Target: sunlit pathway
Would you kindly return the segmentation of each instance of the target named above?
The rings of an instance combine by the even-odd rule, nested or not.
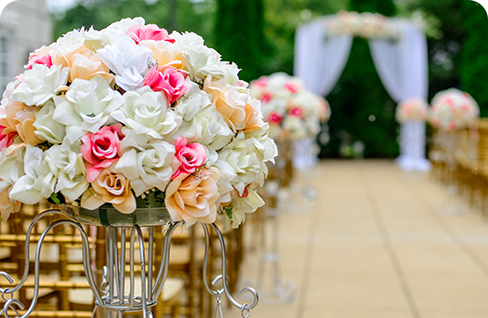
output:
[[[287,280],[293,280],[298,286],[298,299],[290,305],[269,305],[262,303],[251,314],[250,318],[313,318],[320,317],[355,318],[488,318],[488,223],[482,219],[479,213],[471,211],[459,216],[442,216],[437,213],[443,192],[441,186],[427,176],[412,176],[401,171],[390,161],[324,161],[316,168],[312,181],[319,194],[309,212],[304,205],[298,206],[299,196],[295,195],[295,211],[282,214],[280,229],[280,252],[283,277]],[[247,255],[242,275],[249,278],[256,277],[258,253]],[[225,317],[240,317],[238,310],[225,311]]]

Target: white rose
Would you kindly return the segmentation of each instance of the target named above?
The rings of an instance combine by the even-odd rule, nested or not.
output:
[[[175,152],[175,147],[171,144],[161,140],[147,139],[124,127],[124,133],[126,136],[122,141],[120,145],[123,154],[116,164],[115,168],[131,180],[131,184],[136,196],[139,196],[149,189],[154,188],[165,191],[167,185],[171,179],[173,172],[171,165]]]
[[[85,34],[84,27],[80,29],[75,29],[72,31],[68,32],[57,40],[57,41],[49,45],[49,52],[51,56],[55,51],[60,55],[66,54],[70,52],[73,52],[84,44],[85,40]]]
[[[48,164],[44,159],[44,154],[41,149],[28,145],[25,153],[24,162],[25,175],[20,178],[14,185],[10,193],[10,198],[17,201],[32,205],[37,203],[45,198],[49,198],[54,191],[56,182],[56,178],[50,169]]]
[[[71,145],[66,138],[61,145],[54,145],[45,152],[45,159],[51,172],[58,180],[56,185],[55,192],[60,192],[72,201],[78,199],[88,187],[88,183],[86,179],[86,170],[82,155],[80,151],[80,145]]]
[[[64,125],[53,119],[54,112],[56,107],[53,101],[48,101],[39,111],[36,115],[36,119],[33,125],[36,129],[35,133],[38,138],[42,140],[45,140],[53,144],[60,144],[63,140],[66,135],[66,129]]]
[[[216,203],[218,206],[221,203],[226,203],[232,201],[231,191],[235,189],[232,186],[231,182],[237,175],[235,171],[226,161],[218,160],[213,166],[219,170],[219,174],[218,187],[219,197]]]
[[[0,155],[0,179],[7,182],[12,185],[16,183],[19,178],[25,174],[24,169],[24,164],[25,146],[12,145],[12,146],[3,149]]]
[[[125,35],[127,32],[132,26],[137,25],[145,25],[145,19],[141,17],[137,17],[135,18],[125,18],[119,21],[113,23],[107,27],[108,28],[101,30],[104,31],[106,30],[109,31],[121,30]]]
[[[113,90],[106,81],[102,77],[97,75],[89,81],[78,79],[74,80],[65,96],[56,96],[54,100],[56,107],[53,118],[57,121],[67,126],[66,133],[71,143],[73,143],[87,132],[97,133],[101,126],[109,123],[110,114],[120,107],[123,103],[124,99],[119,92]]]
[[[261,107],[262,114],[266,120],[270,113],[274,113],[278,114],[283,117],[286,114],[287,110],[288,101],[284,99],[273,98],[267,103],[263,103],[262,102]]]
[[[290,135],[293,140],[299,140],[304,138],[308,136],[307,132],[307,128],[305,126],[305,122],[300,118],[296,116],[288,116],[283,119],[283,129],[284,129],[290,132]]]
[[[24,169],[24,163],[25,145],[13,145],[7,148],[4,148],[0,155],[0,215],[2,219],[6,221],[11,213],[14,212],[19,211],[21,206],[20,203],[10,198],[10,192],[14,184],[25,174]]]
[[[21,102],[31,106],[40,106],[46,103],[50,99],[56,96],[58,89],[66,85],[70,68],[61,68],[63,67],[54,65],[49,68],[44,65],[38,64],[33,66],[33,68],[24,72],[22,81],[15,89],[12,93],[11,100]]]
[[[183,121],[178,131],[178,135],[185,137],[190,141],[195,141],[217,150],[221,149],[229,143],[235,135],[216,108],[214,104],[210,104],[196,114],[191,121]]]
[[[237,73],[240,71],[234,63],[222,62],[220,54],[216,51],[204,45],[204,41],[203,38],[196,34],[191,32],[186,32],[182,34],[174,32],[168,37],[175,39],[178,44],[180,45],[182,54],[185,60],[185,65],[187,66],[190,76],[193,80],[202,81],[209,75],[211,75],[216,78],[222,78],[232,85],[236,84],[238,80]]]
[[[149,64],[153,59],[153,51],[144,46],[138,46],[130,37],[123,35],[116,42],[110,45],[106,45],[104,48],[97,51],[101,61],[112,71],[116,74],[115,78],[116,84],[126,91],[131,91],[140,88],[144,85],[144,78],[143,74],[147,71]]]
[[[191,121],[196,114],[203,108],[212,103],[207,93],[200,91],[199,85],[189,80],[189,84],[191,88],[184,96],[184,97],[179,99],[175,108],[174,107],[175,112],[181,116],[185,121]]]
[[[227,162],[236,171],[237,177],[231,183],[242,195],[247,185],[254,183],[263,184],[268,171],[265,162],[273,160],[277,153],[277,148],[273,141],[265,135],[260,136],[255,131],[253,135],[247,136],[241,130],[232,143],[225,147],[219,154],[219,159]]]
[[[151,87],[146,86],[136,91],[131,91],[124,94],[125,102],[122,107],[112,113],[112,117],[130,128],[140,135],[147,135],[155,139],[161,139],[164,137],[172,135],[177,129],[182,121],[181,117],[172,110],[167,108],[167,102],[163,93],[152,91]]]
[[[265,203],[255,190],[249,190],[248,196],[246,198],[242,197],[236,197],[232,202],[232,219],[229,219],[229,217],[225,212],[223,218],[225,228],[232,222],[232,228],[236,229],[244,222],[246,218],[246,214],[255,212],[257,208],[264,206]]]

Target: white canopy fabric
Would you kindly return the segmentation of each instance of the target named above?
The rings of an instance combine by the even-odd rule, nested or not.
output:
[[[307,88],[317,95],[328,95],[336,85],[343,71],[349,56],[352,43],[352,36],[348,35],[339,36],[330,38],[326,36],[326,27],[322,20],[317,20],[299,27],[296,32],[295,55],[294,71],[295,75],[303,80]]]
[[[426,36],[413,25],[405,22],[401,24],[401,34],[398,40],[376,39],[369,41],[372,57],[380,78],[387,91],[393,100],[398,103],[405,99],[415,97],[427,98],[428,92],[428,56]],[[295,75],[303,80],[308,89],[317,94],[328,95],[337,83],[348,59],[352,43],[352,36],[347,35],[328,37],[324,18],[302,25],[297,29],[295,43]],[[400,156],[397,161],[403,168],[410,170],[424,170],[430,165],[425,158],[425,136],[412,138],[416,134],[425,133],[425,127],[419,130],[419,124],[406,125],[402,124],[401,131]],[[423,143],[415,145],[409,145],[409,143]]]

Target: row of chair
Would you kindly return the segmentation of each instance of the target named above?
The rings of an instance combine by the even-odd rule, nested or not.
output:
[[[485,215],[488,215],[488,119],[480,119],[476,124],[471,127],[461,129],[451,132],[446,132],[433,130],[430,143],[429,158],[433,166],[433,176],[448,187],[448,194],[480,211]]]

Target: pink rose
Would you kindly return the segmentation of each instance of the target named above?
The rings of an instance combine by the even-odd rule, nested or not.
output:
[[[271,95],[267,93],[263,95],[261,99],[262,103],[266,104],[267,103],[271,100]]]
[[[131,37],[138,45],[141,41],[148,40],[161,41],[163,40],[174,44],[175,40],[173,39],[169,39],[167,30],[160,28],[154,24],[150,24],[146,26],[142,25],[135,25],[128,29],[127,36]]]
[[[291,83],[287,83],[285,86],[285,90],[286,88],[289,92],[293,93],[297,92],[298,88],[295,84]]]
[[[185,80],[185,76],[183,73],[172,67],[167,67],[161,72],[156,68],[152,68],[147,71],[145,78],[144,85],[151,87],[155,91],[162,91],[166,96],[169,103],[171,104],[186,93],[190,88]]]
[[[274,112],[273,112],[268,115],[268,121],[272,123],[279,124],[280,124],[280,123],[282,119],[282,117],[278,114]]]
[[[200,167],[204,164],[207,158],[206,150],[204,146],[198,143],[193,143],[189,144],[188,140],[184,137],[179,136],[177,140],[175,146],[175,155],[173,159],[173,167],[178,167],[171,178],[172,180],[176,178],[181,174],[189,174],[193,173]]]
[[[301,117],[303,114],[303,110],[297,107],[295,108],[293,108],[290,113],[291,116]]]
[[[259,79],[254,82],[254,85],[260,88],[263,88],[267,86],[268,84],[268,77],[260,77]]]
[[[15,132],[11,132],[4,134],[4,129],[5,131],[6,127],[0,125],[0,150],[1,152],[4,148],[8,147],[13,144],[13,141],[18,134]]]
[[[119,124],[115,125],[102,127],[97,133],[88,133],[81,138],[82,144],[81,151],[82,155],[86,162],[87,174],[87,182],[93,182],[100,174],[102,169],[107,168],[120,157],[120,141],[124,137],[121,131],[122,126]]]
[[[31,56],[27,65],[26,65],[23,67],[31,70],[35,63],[36,64],[40,64],[45,65],[49,68],[53,65],[52,60],[50,55],[34,55],[36,56]]]

